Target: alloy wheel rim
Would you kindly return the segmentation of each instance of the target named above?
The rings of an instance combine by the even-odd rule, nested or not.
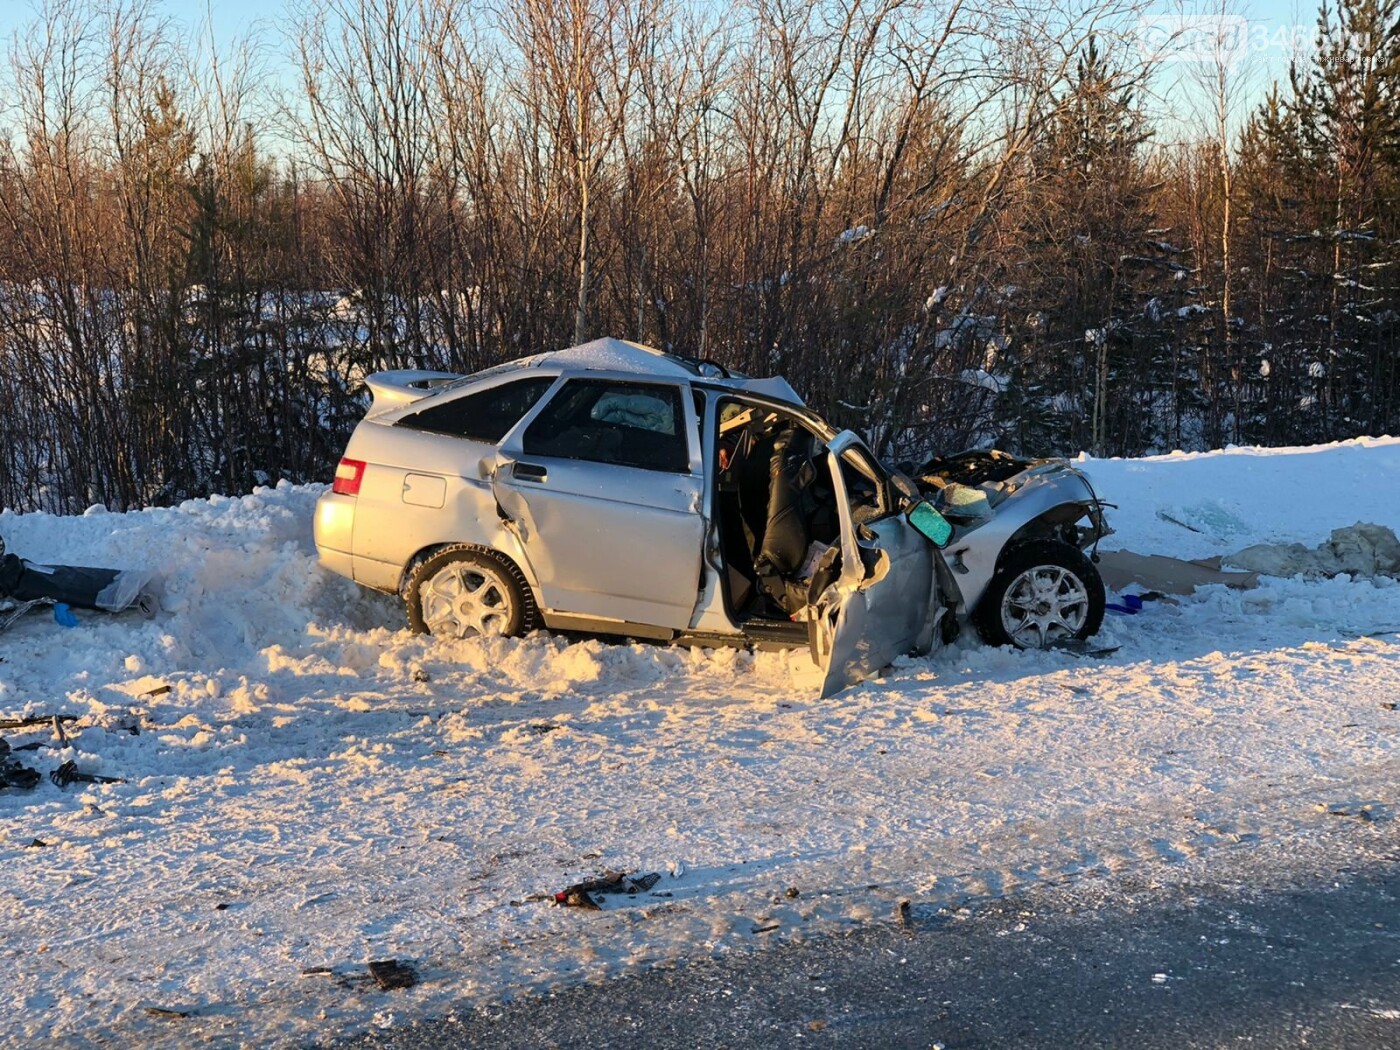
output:
[[[448,565],[432,576],[419,591],[424,623],[433,635],[460,639],[474,635],[490,636],[504,633],[511,619],[513,611],[509,589],[502,578],[490,569],[480,565],[457,562]]]
[[[1044,648],[1055,642],[1076,637],[1086,622],[1089,610],[1088,588],[1075,573],[1059,565],[1040,565],[1025,570],[1014,579],[1006,591],[1001,603],[1001,623],[1012,643],[1021,648]]]

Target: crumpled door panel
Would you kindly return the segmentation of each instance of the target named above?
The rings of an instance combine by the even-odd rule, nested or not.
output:
[[[937,604],[937,589],[933,568],[934,547],[898,513],[864,524],[858,536],[840,463],[842,454],[852,448],[864,448],[858,437],[847,430],[828,443],[829,461],[841,524],[842,575],[809,609],[809,628],[813,658],[824,673],[821,696],[826,697],[874,674],[900,654],[930,643]]]
[[[876,567],[856,582],[843,575],[815,605],[817,616],[808,628],[812,631],[813,657],[824,672],[821,696],[826,697],[876,674],[899,655],[930,645],[937,608],[931,545],[898,515],[869,524],[878,550]]]

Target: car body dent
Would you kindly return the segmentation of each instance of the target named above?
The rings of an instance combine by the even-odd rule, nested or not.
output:
[[[701,381],[733,391],[741,391],[803,407],[804,401],[783,377],[755,378],[736,374],[724,375],[699,373],[673,356],[638,343],[612,338],[601,338],[567,349],[533,355],[495,366],[469,376],[431,370],[390,370],[372,374],[364,380],[373,398],[367,419],[407,410],[432,396],[449,400],[448,394],[483,391],[530,374],[586,373],[593,377],[625,375],[635,380],[639,375],[681,381]]]
[[[538,582],[531,574],[518,536],[503,524],[491,480],[495,467],[498,446],[468,438],[448,436],[396,425],[404,416],[423,407],[416,402],[400,401],[379,414],[365,417],[354,433],[344,455],[367,462],[358,497],[351,498],[353,529],[350,545],[353,579],[362,585],[398,594],[413,564],[423,553],[451,544],[471,544],[501,551],[515,561],[538,593]],[[441,477],[444,491],[440,507],[416,505],[405,497],[411,494],[410,475]],[[442,400],[488,390],[517,378],[511,370],[497,370],[481,386],[471,383],[429,393]],[[506,436],[526,425],[555,387],[551,387]]]

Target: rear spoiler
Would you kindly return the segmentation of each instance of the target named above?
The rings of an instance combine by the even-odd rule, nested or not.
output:
[[[378,372],[367,377],[365,382],[373,397],[369,414],[377,414],[410,404],[427,396],[443,386],[464,377],[460,374],[436,371],[404,369]]]

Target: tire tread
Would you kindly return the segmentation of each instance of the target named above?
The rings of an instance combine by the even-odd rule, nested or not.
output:
[[[514,560],[497,550],[479,545],[460,543],[439,547],[425,556],[420,556],[411,563],[406,573],[402,596],[405,603],[409,628],[414,633],[430,633],[423,619],[417,592],[422,583],[451,561],[488,562],[503,574],[508,583],[513,585],[520,613],[518,626],[507,632],[508,636],[524,635],[539,626],[538,606],[531,586]]]

